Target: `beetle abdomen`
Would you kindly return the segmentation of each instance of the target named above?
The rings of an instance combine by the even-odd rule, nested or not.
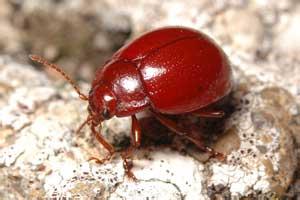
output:
[[[231,71],[228,60],[222,50],[217,47],[207,36],[198,34],[198,38],[188,38],[176,41],[154,51],[142,60],[139,66],[143,81],[143,86],[149,97],[152,104],[157,111],[168,114],[177,114],[194,111],[218,100],[228,94],[231,88]]]

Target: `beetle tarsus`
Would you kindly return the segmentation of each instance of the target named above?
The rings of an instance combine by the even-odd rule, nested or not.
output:
[[[90,161],[94,161],[98,164],[103,164],[111,159],[113,154],[109,154],[109,155],[104,158],[105,159],[100,159],[96,157],[91,157],[87,160]]]
[[[205,147],[205,151],[209,153],[210,155],[210,157],[215,158],[216,158],[220,161],[224,161],[225,160],[225,156],[224,154],[214,150],[215,149],[213,149],[209,147]]]
[[[133,165],[132,161],[128,161],[127,159],[123,159],[123,167],[125,171],[125,173],[129,179],[134,180],[132,181],[137,181],[137,178],[136,177],[131,170],[133,166]]]

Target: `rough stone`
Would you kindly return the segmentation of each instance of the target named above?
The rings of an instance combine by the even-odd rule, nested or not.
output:
[[[299,60],[297,56],[297,39],[294,34],[299,20],[297,1],[247,1],[241,0],[217,1],[213,4],[209,1],[171,2],[151,1],[91,1],[87,5],[84,0],[68,1],[56,1],[48,0],[40,3],[32,1],[0,1],[1,16],[0,51],[11,56],[0,55],[0,199],[70,198],[94,199],[161,199],[163,193],[165,199],[192,199],[237,198],[242,197],[265,198],[296,197],[299,193],[299,141],[300,119],[299,114],[300,92]],[[132,38],[148,30],[165,25],[184,25],[202,30],[216,40],[226,52],[232,63],[235,83],[235,87],[225,107],[230,114],[224,120],[223,129],[217,135],[210,134],[210,142],[215,149],[226,154],[226,160],[208,159],[206,155],[178,138],[173,138],[173,144],[177,149],[162,145],[151,145],[142,148],[133,158],[133,171],[139,181],[133,182],[125,176],[120,157],[117,153],[110,162],[102,165],[87,161],[90,156],[102,158],[108,153],[92,136],[87,127],[78,134],[74,133],[87,116],[86,103],[80,100],[70,86],[61,82],[54,83],[47,78],[45,71],[38,71],[24,62],[29,50],[54,60],[71,74],[76,71],[72,66],[97,66],[128,38]],[[103,123],[102,134],[119,149],[123,148],[130,133],[130,118],[114,118]],[[203,119],[195,122],[203,126],[207,123],[211,131],[215,129],[219,122],[212,122]],[[80,78],[92,78],[92,71],[84,71],[87,67],[81,67],[78,72],[87,74]],[[89,84],[81,81],[80,86],[84,92],[88,92]],[[169,135],[166,129],[159,128],[154,132]],[[94,49],[99,49],[103,52],[101,60]],[[23,63],[15,62],[18,57],[23,59]]]
[[[279,53],[284,56],[293,56],[297,58],[300,52],[300,40],[298,36],[298,28],[300,25],[300,6],[298,6],[294,8],[290,14],[290,17],[284,16],[282,16],[279,23],[278,23],[274,32],[275,32],[274,46],[276,50]]]
[[[218,16],[217,17],[214,24],[214,32],[218,33],[220,34],[219,38],[223,41],[232,44],[233,48],[237,48],[237,49],[254,53],[261,47],[263,41],[264,31],[264,27],[262,21],[259,16],[258,13],[249,9],[229,9],[223,13]]]

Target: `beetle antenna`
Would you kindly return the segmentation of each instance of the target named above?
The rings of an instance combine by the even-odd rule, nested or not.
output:
[[[29,55],[29,58],[32,60],[42,64],[47,67],[49,67],[53,69],[62,75],[72,86],[78,94],[81,99],[85,101],[89,100],[88,99],[88,97],[82,93],[81,92],[80,90],[73,80],[60,68],[57,65],[50,63],[45,59],[39,56],[35,55]]]

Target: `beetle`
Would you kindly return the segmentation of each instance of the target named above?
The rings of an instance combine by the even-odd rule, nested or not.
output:
[[[192,142],[199,148],[208,152],[213,156],[222,157],[223,155],[204,145],[202,140],[194,137],[191,133],[183,129],[164,115],[177,115],[189,113],[202,117],[224,117],[224,111],[208,109],[209,106],[229,94],[232,88],[232,73],[229,60],[221,48],[210,38],[202,32],[190,28],[177,26],[175,27],[165,27],[146,33],[119,49],[96,73],[88,96],[84,95],[70,78],[57,66],[36,55],[30,55],[31,59],[56,70],[68,80],[77,92],[82,100],[88,101],[88,110],[89,114],[87,120],[81,125],[79,129],[88,124],[97,140],[108,150],[109,154],[102,160],[92,157],[91,159],[101,163],[109,160],[116,151],[113,146],[104,139],[97,131],[97,127],[101,128],[101,122],[115,116],[119,117],[132,116],[132,145],[121,154],[125,171],[129,177],[135,178],[131,170],[128,160],[134,153],[141,143],[141,131],[136,114],[147,109],[164,125],[177,134]]]

